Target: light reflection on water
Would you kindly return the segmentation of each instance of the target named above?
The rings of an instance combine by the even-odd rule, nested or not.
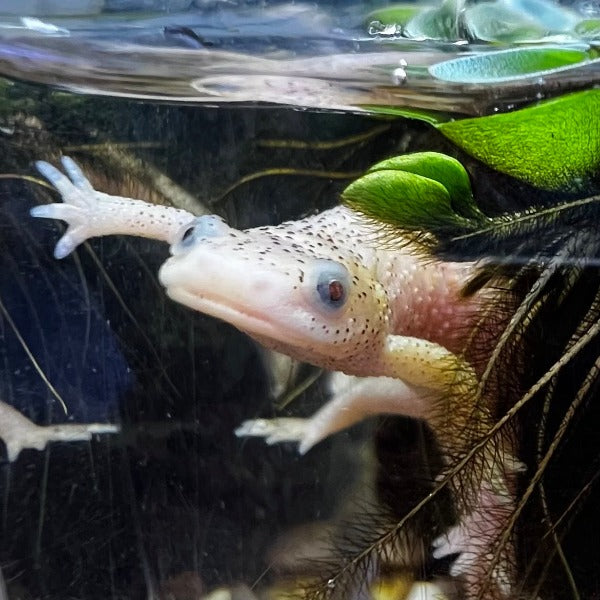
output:
[[[367,106],[406,106],[469,114],[484,114],[517,99],[522,102],[540,93],[539,81],[534,77],[513,81],[494,80],[490,85],[438,79],[427,72],[427,66],[470,53],[494,50],[494,46],[460,39],[434,42],[369,35],[363,6],[321,6],[285,3],[268,7],[230,6],[151,16],[111,13],[92,19],[56,17],[46,20],[7,18],[0,24],[0,74],[19,79],[26,73],[26,79],[76,92],[197,103],[263,103],[361,112]],[[547,72],[543,91],[554,94],[564,89],[588,85],[597,78],[597,67],[590,63],[561,73]],[[566,38],[565,43],[583,47],[576,39]],[[405,74],[398,78],[399,67]]]

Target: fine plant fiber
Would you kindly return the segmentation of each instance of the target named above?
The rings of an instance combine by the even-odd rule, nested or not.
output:
[[[533,206],[524,211],[492,216],[435,215],[412,205],[403,213],[387,189],[374,197],[385,205],[371,208],[359,198],[346,195],[345,201],[365,215],[381,222],[381,242],[391,246],[401,237],[417,244],[430,259],[481,261],[478,271],[462,291],[466,297],[484,290],[488,299],[464,356],[481,361],[477,399],[493,413],[493,426],[478,435],[463,430],[470,451],[448,469],[433,490],[449,485],[460,508],[460,483],[476,481],[486,469],[481,465],[502,453],[498,434],[517,438],[517,460],[524,462],[524,471],[516,478],[517,501],[495,546],[493,565],[497,565],[509,544],[515,543],[516,587],[513,598],[587,598],[599,592],[597,546],[587,550],[589,519],[593,512],[600,462],[600,452],[594,442],[598,419],[598,393],[600,389],[600,273],[599,196],[556,201],[553,205]],[[348,558],[344,569],[364,574],[369,572],[363,553]],[[416,516],[425,502],[399,520],[391,531],[399,532]],[[491,347],[488,324],[496,318],[503,324]],[[385,536],[369,545],[369,561],[390,538]],[[478,598],[494,598],[483,585]]]
[[[332,550],[326,557],[310,561],[300,567],[304,575],[309,574],[307,585],[303,587],[299,597],[312,600],[343,599],[366,593],[375,580],[380,577],[393,576],[408,577],[412,580],[426,577],[427,567],[424,561],[434,537],[441,533],[440,523],[451,524],[456,517],[451,512],[445,511],[439,503],[423,507],[418,519],[405,520],[398,527],[398,512],[394,502],[381,502],[381,488],[378,501],[358,500],[350,510],[350,516],[340,519],[327,541]],[[423,484],[429,490],[433,484],[431,480],[424,480]]]
[[[544,597],[585,597],[597,591],[597,582],[585,575],[598,569],[593,559],[579,562],[578,574],[572,567],[586,551],[573,552],[578,533],[569,528],[582,530],[575,518],[583,502],[589,502],[598,466],[598,452],[591,440],[598,383],[599,278],[597,265],[598,247],[595,213],[597,197],[578,202],[576,207],[561,205],[556,211],[546,210],[534,240],[522,240],[520,246],[508,239],[508,245],[515,254],[525,256],[525,246],[530,256],[528,264],[514,271],[509,261],[488,259],[481,272],[491,271],[481,280],[502,282],[494,286],[496,290],[504,288],[518,300],[517,307],[487,362],[480,384],[480,391],[494,381],[494,389],[487,391],[497,398],[496,414],[500,417],[521,409],[509,422],[517,431],[520,457],[528,468],[519,481],[518,503],[499,541],[496,557],[513,534],[518,541],[519,598],[535,598],[541,589]],[[573,486],[569,492],[563,475],[566,469]],[[581,206],[593,207],[591,215],[579,212]],[[506,301],[505,293],[496,296],[496,302]],[[537,531],[532,531],[531,523],[542,523]],[[590,483],[584,495],[578,487],[586,488],[586,480]],[[521,394],[515,403],[515,390]],[[572,220],[575,213],[579,220]]]
[[[495,386],[506,384],[508,373],[516,373],[523,394],[519,400],[528,399],[528,404],[513,422],[519,437],[519,456],[528,467],[519,483],[518,504],[499,543],[500,548],[515,530],[518,543],[518,560],[522,585],[519,597],[536,597],[540,589],[545,590],[543,597],[584,597],[597,591],[597,582],[585,576],[598,569],[593,560],[578,561],[585,551],[573,552],[582,527],[574,518],[579,505],[592,497],[592,489],[580,496],[579,487],[596,480],[598,453],[590,439],[590,430],[597,415],[594,405],[598,387],[598,343],[599,315],[598,238],[595,218],[597,197],[543,211],[541,226],[535,227],[536,236],[517,245],[509,239],[509,248],[523,257],[525,246],[532,259],[527,266],[513,273],[509,262],[489,260],[483,271],[491,265],[494,279],[503,279],[520,302],[509,325],[504,331],[485,369],[487,380],[495,371]],[[496,391],[498,416],[515,406],[512,399],[501,402],[501,391],[515,388],[505,385]],[[563,475],[566,469],[573,486],[569,492]],[[542,523],[537,532],[529,526],[533,522]],[[538,535],[543,542],[532,552]],[[591,207],[590,213],[581,212],[583,206]],[[589,473],[586,468],[589,464],[595,465]],[[575,574],[572,564],[580,564]]]

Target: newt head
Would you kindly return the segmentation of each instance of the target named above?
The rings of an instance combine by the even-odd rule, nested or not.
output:
[[[171,298],[189,307],[228,322],[269,347],[328,368],[358,360],[368,362],[371,347],[378,354],[385,338],[389,319],[387,296],[373,269],[368,267],[358,249],[339,248],[332,239],[317,229],[298,230],[298,222],[243,231],[232,229],[215,216],[203,216],[196,219],[181,229],[179,241],[171,246],[171,256],[160,269],[159,278]]]

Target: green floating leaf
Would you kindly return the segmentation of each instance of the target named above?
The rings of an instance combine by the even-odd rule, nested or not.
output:
[[[541,39],[548,31],[534,19],[527,15],[507,7],[505,1],[501,0],[496,2],[485,2],[471,6],[464,13],[465,26],[471,38],[486,41],[515,42]]]
[[[365,19],[367,24],[371,24],[377,22],[384,26],[390,26],[392,25],[403,26],[412,18],[425,8],[422,6],[418,6],[414,4],[403,3],[401,4],[395,4],[375,10],[369,13]]]
[[[437,127],[440,132],[465,151],[490,167],[543,189],[552,190],[568,189],[573,190],[584,189],[600,169],[600,90],[586,90],[539,103],[513,112],[443,123]]]
[[[369,216],[392,225],[400,230],[438,234],[442,232],[462,232],[470,230],[475,222],[479,223],[486,219],[474,203],[467,173],[458,161],[439,153],[425,152],[395,157],[376,164],[363,176],[348,186],[342,194],[342,198],[349,206]]]
[[[351,207],[379,220],[393,225],[399,228],[413,231],[435,229],[457,218],[452,209],[448,193],[442,185],[428,178],[401,171],[377,171],[363,176],[348,186],[342,194],[342,199]]]
[[[576,35],[584,39],[596,40],[600,38],[600,19],[587,19],[580,22],[575,26],[574,31]]]
[[[361,108],[378,115],[386,115],[414,119],[428,123],[435,126],[441,123],[449,121],[452,117],[450,114],[426,109],[405,107],[366,105],[362,105]]]
[[[470,83],[493,84],[505,81],[517,81],[524,78],[540,77],[579,65],[590,58],[585,50],[572,48],[554,47],[526,47],[473,55],[450,60],[435,64],[429,67],[429,72],[433,77],[445,81],[457,83]]]
[[[427,10],[422,10],[405,25],[404,34],[411,38],[436,40],[443,41],[455,41],[460,38],[460,14],[464,3],[463,0],[443,0],[441,6]]]
[[[368,173],[393,170],[398,171],[403,171],[428,178],[441,184],[445,189],[449,197],[452,208],[461,216],[468,218],[480,218],[482,214],[474,203],[469,177],[465,169],[459,161],[446,155],[435,152],[423,152],[397,156],[378,163],[369,169]]]

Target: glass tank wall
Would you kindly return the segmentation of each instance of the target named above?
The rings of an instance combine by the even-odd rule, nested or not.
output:
[[[432,4],[115,0],[1,1],[0,12],[0,600],[67,599],[256,600],[555,599],[600,597],[598,493],[598,402],[600,93],[597,89],[600,4],[540,0],[446,1]]]

